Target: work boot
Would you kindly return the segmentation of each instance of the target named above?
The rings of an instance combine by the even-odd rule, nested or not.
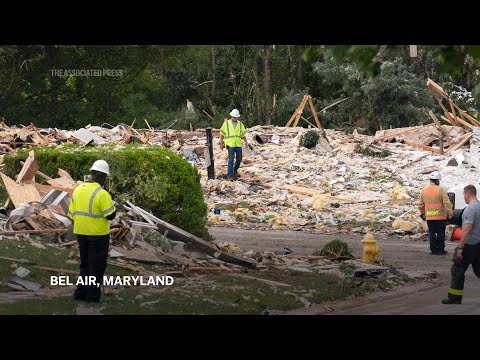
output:
[[[462,300],[461,299],[457,299],[447,298],[442,300],[442,304],[461,304]]]

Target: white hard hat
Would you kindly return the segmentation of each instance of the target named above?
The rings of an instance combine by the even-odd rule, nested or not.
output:
[[[92,170],[104,173],[108,175],[110,175],[109,170],[109,166],[107,162],[103,160],[96,160],[90,169],[91,172]]]
[[[236,118],[240,117],[240,114],[238,109],[234,109],[230,112],[229,116],[230,114],[231,116]]]
[[[440,180],[441,178],[441,174],[437,171],[435,171],[431,173],[429,177],[430,180]]]

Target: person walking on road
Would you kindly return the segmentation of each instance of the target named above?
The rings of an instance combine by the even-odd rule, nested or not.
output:
[[[465,273],[471,263],[475,275],[480,278],[480,203],[477,198],[477,191],[474,185],[469,185],[464,188],[463,196],[465,201],[468,205],[464,210],[462,216],[462,235],[452,260],[453,264],[451,270],[452,277],[450,287],[448,291],[448,297],[442,300],[442,304],[461,304],[463,297],[463,293],[465,278]]]

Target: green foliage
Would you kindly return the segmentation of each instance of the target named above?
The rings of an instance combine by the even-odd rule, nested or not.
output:
[[[203,199],[203,195],[198,171],[182,158],[165,148],[156,146],[146,147],[134,144],[125,146],[109,146],[83,147],[72,145],[61,147],[45,147],[35,149],[35,159],[39,163],[41,171],[52,177],[56,177],[59,168],[66,170],[76,180],[83,180],[83,176],[89,173],[89,168],[95,160],[104,159],[109,163],[111,174],[107,188],[116,202],[122,204],[125,200],[129,200],[158,217],[198,236],[206,236],[207,207]],[[20,161],[26,159],[28,152],[24,150],[4,158],[5,165],[4,172],[11,177],[15,176],[21,169]]]
[[[425,111],[436,107],[424,84],[428,76],[441,85],[451,82],[454,93],[465,92],[454,88],[453,84],[476,96],[476,102],[467,102],[469,112],[475,114],[479,108],[480,78],[480,45],[454,45],[418,46],[418,58],[409,58],[408,45],[393,46],[367,45],[146,45],[0,45],[0,100],[2,105],[1,114],[9,125],[34,122],[36,126],[69,129],[92,125],[130,123],[136,118],[138,125],[145,117],[153,127],[164,127],[177,118],[176,129],[188,129],[191,122],[194,128],[209,126],[217,127],[232,108],[238,108],[242,114],[242,119],[248,127],[270,121],[276,125],[285,125],[306,92],[313,96],[318,110],[348,96],[346,101],[318,114],[323,127],[354,129],[359,119],[366,119],[369,132],[385,127],[407,126],[430,120]],[[54,70],[110,70],[121,71],[121,76],[55,76]],[[194,105],[195,113],[185,113],[187,97]]]
[[[371,134],[383,127],[404,127],[430,121],[428,117],[428,110],[435,108],[435,104],[425,85],[424,79],[415,76],[401,57],[394,57],[392,61],[387,51],[379,53],[379,59],[382,60],[381,73],[375,77],[369,77],[358,70],[354,64],[348,62],[338,65],[330,58],[312,65],[320,80],[319,87],[324,94],[330,94],[319,103],[323,108],[339,99],[348,97],[347,100],[325,111],[320,113],[322,123],[326,128],[337,127],[344,127],[350,130],[358,126],[359,121]]]
[[[327,243],[321,250],[317,250],[313,255],[322,256],[326,256],[334,258],[339,257],[353,257],[350,249],[347,243],[341,240],[336,239]]]
[[[319,136],[318,132],[315,130],[309,130],[304,134],[302,135],[301,142],[301,146],[303,146],[309,149],[313,148],[318,144]]]
[[[278,100],[278,103],[275,116],[272,123],[278,126],[285,126],[288,121],[294,113],[297,108],[305,95],[309,93],[308,87],[307,89],[300,91],[291,90],[286,92],[286,94]],[[300,120],[299,125],[305,124],[304,120]]]

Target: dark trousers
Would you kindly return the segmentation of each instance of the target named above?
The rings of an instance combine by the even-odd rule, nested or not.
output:
[[[228,153],[228,176],[229,178],[233,177],[235,173],[237,173],[239,167],[242,160],[242,147],[227,147]],[[234,156],[235,158],[235,165],[234,162]]]
[[[445,238],[446,220],[427,220],[428,230],[429,228],[430,251],[433,253],[443,253],[445,245]]]
[[[451,274],[452,276],[450,288],[448,292],[448,297],[452,299],[458,300],[462,300],[465,278],[465,274],[470,264],[472,264],[472,268],[475,275],[480,278],[480,244],[472,245],[465,244],[462,254],[462,259],[458,259],[456,256],[456,250],[452,259],[453,263],[451,270]]]
[[[89,276],[95,276],[97,284],[103,284],[103,277],[106,269],[110,235],[108,234],[101,236],[95,236],[77,235],[77,239],[79,244],[80,256],[80,275],[84,280]],[[73,298],[90,302],[100,302],[101,290],[100,286],[88,285],[84,285],[78,284]]]

